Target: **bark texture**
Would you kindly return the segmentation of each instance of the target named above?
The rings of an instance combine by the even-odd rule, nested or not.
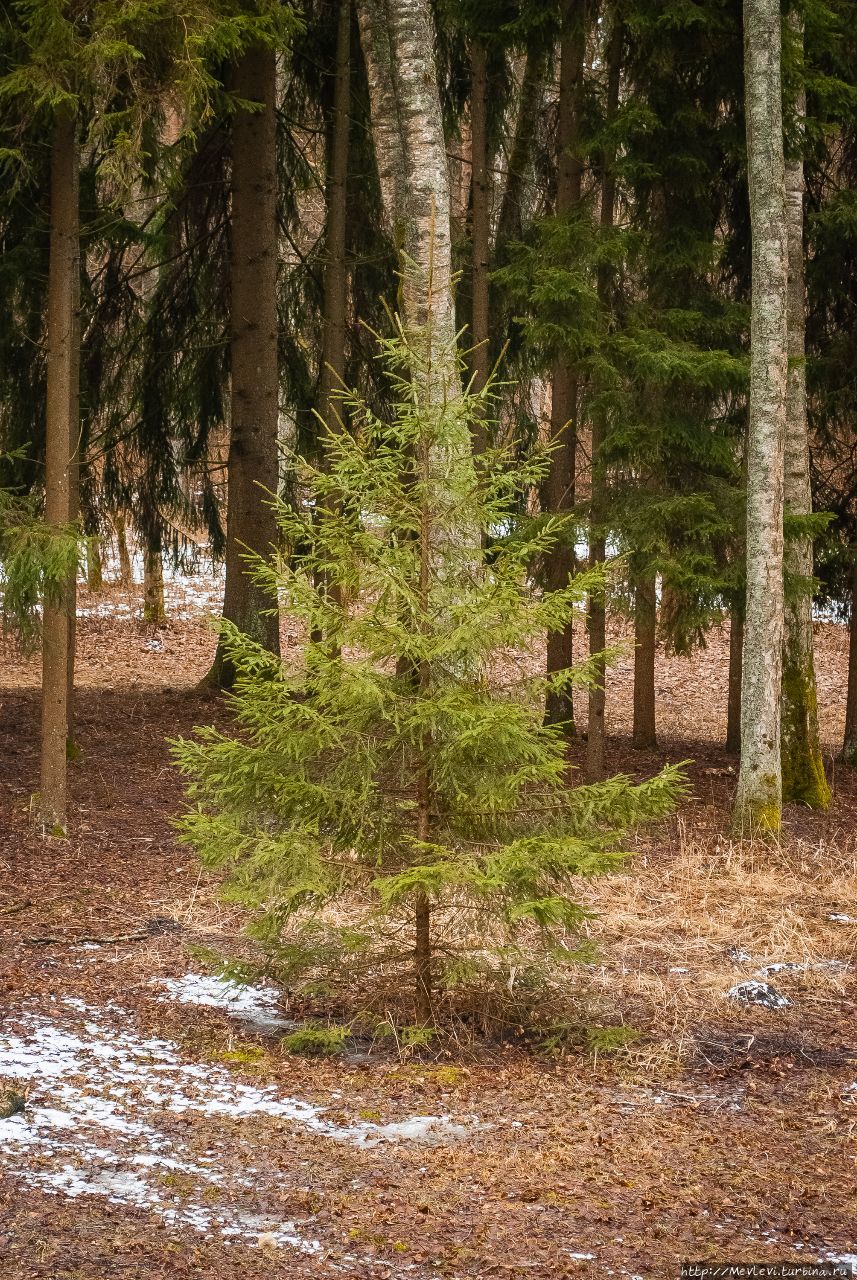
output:
[[[51,219],[47,317],[47,371],[44,523],[56,527],[67,526],[75,517],[74,501],[76,492],[75,470],[79,435],[79,199],[79,163],[76,116],[64,110],[55,121],[51,149]],[[44,601],[43,622],[41,790],[39,800],[39,820],[43,831],[56,833],[65,830],[67,807],[67,771],[73,666],[76,575],[72,574],[60,599]]]
[[[352,0],[340,0],[338,8],[335,82],[328,165],[327,192],[326,258],[324,276],[324,333],[319,388],[319,412],[324,422],[330,426],[337,420],[337,400],[331,396],[334,389],[342,387],[345,373],[349,287],[349,275],[346,257],[347,191],[349,151],[351,64],[350,55]]]
[[[453,299],[449,180],[436,66],[434,21],[428,0],[357,0],[357,10],[369,85],[371,118],[383,203],[401,261],[400,310],[406,328],[415,335],[429,329],[433,358],[433,373],[425,389],[430,400],[458,395],[455,312]],[[469,452],[469,434],[459,442]]]
[[[571,0],[563,0],[559,99],[557,133],[557,189],[556,212],[559,217],[570,215],[581,202],[582,164],[577,149],[582,101],[585,31],[580,7]],[[559,357],[553,368],[550,432],[554,447],[545,493],[548,510],[553,513],[567,512],[574,507],[576,492],[577,399],[578,393],[577,376],[567,357]],[[575,567],[573,533],[557,542],[547,557],[546,587],[551,591],[566,587]],[[548,633],[546,670],[548,675],[567,669],[573,664],[573,627],[570,621],[563,631]],[[548,724],[563,725],[570,735],[574,733],[573,693],[569,690],[562,692],[550,691],[547,698],[545,719]]]
[[[781,719],[782,727],[781,745],[783,801],[804,804],[812,808],[826,808],[830,801],[830,791],[825,774],[819,738],[813,644],[812,609],[813,549],[811,536],[802,533],[785,541],[784,570],[788,589],[785,599]],[[789,359],[784,467],[784,504],[794,516],[811,515],[812,501],[807,414],[805,356],[806,300],[804,261],[804,167],[801,155],[788,159],[785,169],[788,261],[788,353]],[[806,111],[806,94],[801,91],[796,102],[796,113],[801,123]]]
[[[472,303],[471,322],[471,381],[474,392],[482,392],[489,379],[491,366],[490,347],[490,307],[489,284],[491,226],[491,185],[488,150],[488,79],[486,49],[483,41],[474,37],[471,49],[471,146],[472,168],[471,193],[471,235],[472,253],[471,276]],[[474,451],[481,452],[486,445],[484,421],[474,423]]]
[[[274,51],[255,46],[243,54],[234,73],[233,88],[239,97],[262,105],[262,110],[237,112],[232,129],[232,194],[230,260],[231,286],[231,417],[228,465],[226,575],[223,616],[274,654],[279,652],[279,628],[270,597],[253,580],[246,561],[250,552],[268,557],[277,540],[277,527],[268,496],[278,489],[278,381],[276,99],[276,61]],[[236,675],[220,644],[209,680],[223,688],[231,687]]]
[[[127,539],[127,534],[124,516],[116,515],[113,521],[117,542],[117,551],[119,563],[119,580],[122,588],[130,588],[133,583],[133,573]]]
[[[594,660],[594,683],[589,689],[586,758],[586,776],[589,781],[599,781],[604,777],[606,736],[605,721],[606,691],[606,663],[603,655],[606,645],[606,596],[603,590],[592,593],[588,603],[588,632],[590,657]],[[606,560],[606,534],[608,511],[607,471],[602,459],[608,425],[606,413],[602,410],[593,415],[591,433],[591,480],[589,557],[591,566],[603,565]],[[616,18],[607,49],[608,75],[606,117],[608,124],[612,122],[618,108],[623,40],[622,22]],[[614,224],[616,196],[615,149],[609,149],[602,156],[600,229],[603,235],[609,233]],[[611,272],[603,263],[598,269],[597,286],[599,302],[606,313],[610,306]]]
[[[633,746],[638,749],[651,749],[657,745],[656,722],[655,665],[657,643],[657,609],[656,576],[651,573],[639,578],[635,590],[634,632],[635,636],[633,714]]]
[[[498,246],[520,239],[523,233],[524,219],[525,190],[532,165],[534,145],[540,105],[544,91],[547,59],[543,41],[540,36],[528,48],[522,77],[514,137],[509,157],[508,172],[498,214],[496,236]]]
[[[143,622],[150,624],[160,626],[166,623],[166,614],[164,596],[163,565],[161,550],[147,547],[144,553]]]
[[[845,764],[857,765],[857,547],[855,547],[852,573],[848,683],[846,705],[845,727],[842,752],[842,759]]]
[[[730,617],[728,693],[726,747],[727,753],[739,755],[741,748],[741,700],[744,630],[743,609],[734,602]]]
[[[744,0],[745,92],[752,245],[751,369],[747,454],[746,612],[742,673],[741,762],[734,817],[737,834],[780,830],[782,783],[780,751],[783,626],[783,483],[787,385],[787,260],[781,76],[781,13],[779,0]]]

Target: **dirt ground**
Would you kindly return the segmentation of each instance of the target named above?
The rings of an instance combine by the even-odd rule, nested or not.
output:
[[[553,1057],[495,1045],[433,1061],[389,1053],[310,1060],[287,1053],[267,1029],[220,1007],[167,999],[165,982],[200,971],[199,946],[241,950],[244,921],[171,834],[182,791],[164,740],[202,723],[225,723],[223,704],[194,690],[214,651],[198,602],[170,599],[174,622],[158,631],[133,620],[133,603],[115,594],[90,604],[79,625],[77,736],[83,753],[73,766],[73,809],[69,840],[36,840],[28,824],[29,799],[38,784],[38,662],[5,646],[0,687],[0,1077],[22,1096],[21,1113],[0,1122],[0,1259],[10,1280],[302,1277],[493,1277],[676,1276],[680,1260],[800,1261],[857,1255],[857,1045],[854,966],[857,937],[857,776],[832,764],[842,725],[847,653],[844,628],[818,627],[819,696],[835,800],[827,815],[791,811],[779,846],[737,846],[727,837],[733,762],[723,754],[728,656],[724,634],[691,659],[658,658],[659,750],[644,756],[629,747],[630,652],[612,671],[608,707],[611,766],[643,775],[666,761],[690,758],[694,795],[675,819],[642,837],[628,870],[587,887],[599,960],[581,973],[581,993],[641,1033],[632,1048],[610,1058],[580,1051]],[[771,982],[790,1003],[776,1009],[724,999],[729,987],[746,980]],[[148,1089],[143,1073],[165,1081],[161,1094]]]

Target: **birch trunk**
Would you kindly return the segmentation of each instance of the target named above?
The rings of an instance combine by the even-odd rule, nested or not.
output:
[[[267,557],[277,542],[277,526],[268,495],[278,490],[277,170],[276,165],[276,59],[274,51],[258,45],[244,52],[236,68],[233,85],[239,97],[262,105],[262,110],[237,112],[232,130],[232,199],[230,261],[231,283],[231,418],[228,472],[226,571],[223,616],[274,654],[279,652],[279,628],[270,597],[254,582],[246,564],[249,552]],[[223,688],[231,687],[236,674],[220,643],[209,680]]]
[[[782,734],[781,745],[783,800],[826,809],[830,799],[819,739],[813,645],[812,610],[813,549],[811,536],[801,534],[786,541],[784,549],[784,570],[789,589],[785,602],[782,692]],[[805,352],[806,300],[804,261],[804,165],[799,154],[788,160],[785,167],[788,264],[788,372],[784,475],[784,505],[795,516],[811,515],[812,503],[806,396]],[[801,91],[794,106],[801,126],[806,110],[806,91]]]
[[[577,147],[582,99],[585,34],[583,19],[573,0],[564,0],[562,8],[561,60],[557,136],[557,191],[556,212],[559,217],[569,216],[581,202],[582,164],[577,152]],[[575,505],[578,384],[576,374],[566,355],[557,359],[552,376],[551,440],[554,446],[546,488],[547,509],[554,514],[570,511]],[[553,548],[547,558],[546,587],[550,590],[564,589],[575,568],[573,532],[569,532]],[[573,625],[570,621],[563,630],[547,634],[547,676],[568,669],[573,663]],[[550,691],[547,698],[545,720],[547,724],[562,725],[570,736],[575,732],[572,692],[570,688],[562,692]]]
[[[57,528],[69,525],[77,513],[73,510],[79,417],[78,394],[79,380],[79,161],[76,116],[64,110],[55,120],[51,152],[51,224],[47,316],[47,370],[44,523]],[[65,830],[67,811],[67,768],[71,703],[76,574],[71,575],[61,598],[44,601],[43,620],[41,789],[39,799],[39,819],[42,831],[58,834]]]
[[[368,80],[372,128],[383,203],[401,263],[399,310],[411,341],[424,347],[424,372],[416,378],[420,396],[426,405],[450,401],[461,395],[454,305],[449,180],[435,53],[435,29],[429,0],[357,0],[357,10]],[[462,422],[457,436],[448,442],[448,459],[469,460],[471,455],[469,427]]]
[[[745,90],[752,247],[751,365],[747,455],[746,612],[742,670],[741,761],[733,824],[738,834],[780,830],[782,797],[780,706],[784,617],[783,580],[783,483],[787,388],[787,259],[781,77],[781,14],[779,0],[744,0]]]

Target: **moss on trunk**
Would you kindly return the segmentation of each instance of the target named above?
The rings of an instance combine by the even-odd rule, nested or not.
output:
[[[811,661],[808,665],[799,663],[787,650],[784,660],[781,741],[783,802],[803,804],[815,809],[825,809],[829,804],[832,795],[826,778],[817,729],[817,697],[814,671]]]

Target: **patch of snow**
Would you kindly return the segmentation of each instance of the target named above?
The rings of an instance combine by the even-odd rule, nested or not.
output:
[[[163,1000],[172,999],[185,1004],[219,1008],[247,1023],[251,1023],[265,1029],[278,1029],[295,1026],[296,1022],[280,1017],[277,1012],[279,993],[272,988],[240,983],[219,977],[188,973],[177,979],[167,979],[160,982],[168,994],[159,998]]]
[[[431,1143],[461,1138],[469,1127],[446,1116],[416,1116],[391,1124],[331,1122],[319,1106],[239,1082],[222,1066],[184,1061],[173,1041],[141,1037],[128,1028],[128,1014],[115,1006],[96,1011],[75,999],[53,1002],[65,1008],[66,1023],[33,1014],[20,1017],[17,1030],[0,1030],[0,1075],[28,1081],[30,1102],[24,1112],[0,1121],[0,1168],[49,1194],[102,1196],[114,1203],[144,1207],[169,1224],[243,1240],[265,1235],[306,1252],[317,1252],[319,1243],[301,1236],[296,1226],[246,1214],[246,1197],[254,1182],[245,1176],[252,1164],[253,1133],[229,1132],[229,1147],[245,1152],[238,1174],[225,1174],[216,1144],[197,1157],[164,1121],[166,1116],[191,1113],[242,1120],[257,1116],[278,1117],[313,1135],[362,1147],[397,1141]],[[163,1179],[163,1170],[188,1175],[193,1190],[183,1190]],[[238,1191],[243,1204],[240,1213],[229,1197]],[[200,1191],[207,1203],[196,1203]]]
[[[778,1009],[790,1006],[792,1002],[768,983],[753,980],[749,980],[735,985],[725,993],[725,998],[746,1004],[758,1004],[770,1009]]]
[[[829,921],[845,923],[857,923],[857,918],[844,913],[829,913],[827,917]]]

